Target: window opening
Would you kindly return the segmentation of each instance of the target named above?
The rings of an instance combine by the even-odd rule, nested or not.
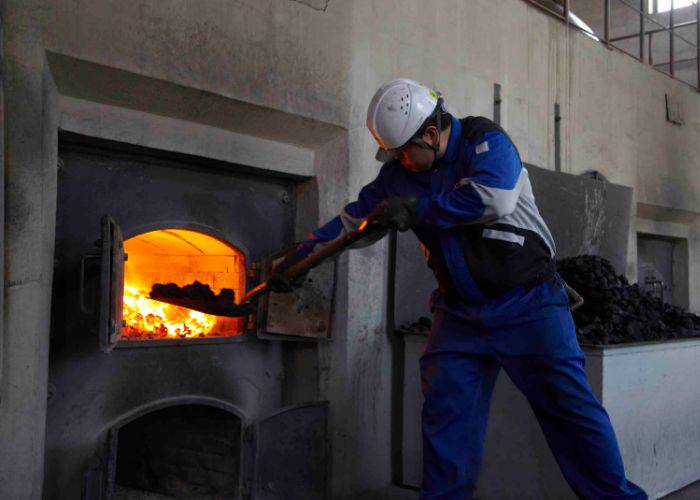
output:
[[[671,0],[648,0],[648,11],[650,14],[667,12],[671,10]],[[677,9],[690,6],[696,4],[698,0],[675,0],[673,3],[673,10]]]

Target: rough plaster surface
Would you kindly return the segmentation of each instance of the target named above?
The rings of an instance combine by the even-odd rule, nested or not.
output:
[[[504,125],[510,131],[528,162],[551,168],[553,164],[551,141],[553,103],[558,100],[563,105],[564,168],[576,172],[598,168],[613,181],[636,187],[640,178],[644,184],[640,201],[692,207],[698,180],[677,183],[675,190],[659,185],[661,175],[636,175],[644,165],[692,164],[697,146],[692,139],[699,122],[691,104],[696,96],[686,87],[618,52],[611,51],[580,33],[566,30],[560,23],[521,2],[441,2],[438,8],[418,2],[375,1],[330,3],[322,14],[295,2],[234,2],[239,19],[223,27],[228,11],[223,0],[206,11],[190,12],[187,2],[174,2],[176,8],[162,9],[144,4],[125,9],[110,9],[109,4],[64,0],[50,3],[56,21],[47,35],[47,44],[57,52],[119,68],[249,102],[260,102],[255,98],[264,92],[264,105],[353,127],[363,126],[365,106],[377,83],[399,74],[425,81],[441,90],[456,113],[491,114],[493,82],[502,83]],[[687,113],[687,124],[681,128],[664,122],[663,96],[667,91],[677,95]],[[258,47],[260,54],[249,60],[226,53],[230,46],[243,51]],[[188,37],[197,45],[186,50],[172,44]],[[118,26],[134,21],[140,29],[120,33]],[[323,110],[305,100],[317,102],[317,94],[329,100]],[[445,42],[439,58],[433,54],[432,43]],[[96,25],[90,21],[110,15],[113,22]],[[150,51],[136,49],[138,42],[149,42]],[[241,21],[257,28],[237,29]],[[672,168],[677,175],[694,169]],[[677,152],[659,163],[669,149]],[[278,96],[286,88],[289,95]],[[314,69],[302,75],[305,67]],[[208,49],[208,57],[199,57]]]
[[[314,150],[296,145],[262,138],[190,121],[175,119],[141,111],[67,97],[61,97],[59,102],[61,113],[60,129],[65,131],[163,150],[177,152],[273,171],[312,177],[314,173]]]
[[[687,87],[574,31],[519,0],[447,0],[439,2],[388,0],[321,1],[215,0],[204,6],[187,0],[118,2],[109,0],[4,0],[5,87],[7,286],[4,368],[0,396],[0,438],[4,441],[26,425],[36,438],[43,432],[48,310],[53,210],[49,174],[54,152],[40,131],[51,126],[50,114],[58,109],[43,97],[44,61],[48,49],[52,75],[64,96],[137,111],[124,116],[135,127],[126,136],[138,134],[148,114],[198,124],[278,142],[316,151],[337,138],[338,127],[348,132],[344,165],[312,159],[319,181],[321,218],[328,217],[376,174],[371,138],[363,128],[365,107],[375,88],[390,77],[405,76],[426,82],[443,92],[454,113],[491,115],[493,83],[501,83],[503,125],[511,133],[525,160],[552,169],[554,164],[552,137],[554,102],[562,105],[562,169],[573,174],[596,168],[613,181],[634,188],[637,203],[695,213],[700,185],[697,95]],[[334,344],[319,348],[321,396],[331,399],[334,460],[334,491],[347,494],[389,483],[389,354],[383,319],[385,252],[383,244],[342,258]],[[43,463],[41,442],[0,457],[0,478],[18,498],[37,498]],[[20,303],[8,298],[21,283],[29,283],[44,306],[36,310],[37,324],[23,320]],[[223,146],[230,134],[191,126],[202,132],[201,155],[234,154]],[[664,121],[664,94],[671,92],[683,108],[686,124],[680,128]],[[173,127],[170,139],[143,132],[138,139],[158,147],[191,129]],[[698,266],[691,266],[691,296],[698,300]],[[688,221],[690,234],[697,235],[697,223]],[[55,65],[56,57],[69,59],[73,63]],[[33,395],[26,404],[12,398]],[[690,262],[699,261],[696,246]],[[9,320],[22,317],[21,325]]]
[[[289,0],[292,1],[297,2],[318,11],[325,12],[329,4],[330,0]]]
[[[138,1],[127,4],[112,1],[60,0],[43,2],[51,9],[52,25],[46,36],[46,45],[60,53],[173,82],[192,88],[211,91],[224,96],[331,122],[343,123],[347,100],[343,79],[337,77],[338,72],[346,71],[350,45],[348,38],[347,20],[351,2],[332,2],[324,14],[295,2],[268,0],[216,0],[203,7],[200,3],[178,0],[165,3]],[[315,5],[319,1],[311,0],[307,4]]]
[[[43,475],[43,458],[48,358],[48,337],[55,215],[56,177],[56,127],[55,88],[46,67],[40,41],[46,13],[39,2],[10,2],[3,3],[4,27],[14,27],[3,31],[5,82],[5,173],[7,182],[5,204],[5,285],[2,377],[0,381],[0,440],[5,451],[0,458],[0,491],[9,498],[40,498]]]
[[[4,88],[0,86],[0,169],[3,173],[0,179],[0,184],[2,191],[0,198],[2,201],[0,208],[0,220],[5,220],[5,211],[4,207],[5,203],[5,177],[4,173],[5,157],[5,128],[4,123],[5,119],[4,96]],[[2,385],[3,363],[4,358],[3,353],[4,348],[3,344],[4,320],[4,307],[0,309],[0,403],[2,399]],[[4,232],[0,232],[0,258],[3,263],[0,273],[2,277],[3,286],[0,290],[0,304],[4,304],[4,300],[5,289],[4,285],[5,277],[4,265],[5,245],[5,237]],[[0,38],[3,38],[3,20],[4,16],[2,3],[0,3]],[[4,81],[6,72],[4,67],[0,66],[0,81]],[[4,60],[4,53],[3,46],[0,44],[0,60]]]

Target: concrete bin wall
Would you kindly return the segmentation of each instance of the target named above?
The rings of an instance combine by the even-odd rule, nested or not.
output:
[[[664,495],[700,479],[700,339],[673,341],[622,346],[586,348],[586,354],[592,365],[600,365],[602,401],[610,416],[616,431],[628,475],[644,487],[652,498]]]
[[[585,347],[587,374],[594,392],[609,413],[618,438],[628,477],[646,490],[650,498],[657,498],[700,479],[700,383],[700,340],[683,340],[670,342],[602,347]],[[562,476],[527,401],[502,371],[493,395],[485,452],[476,495],[480,499],[576,499]],[[403,475],[405,484],[419,487],[422,473],[420,418],[422,399],[419,382],[418,363],[427,337],[419,335],[405,335],[405,363],[403,453]]]

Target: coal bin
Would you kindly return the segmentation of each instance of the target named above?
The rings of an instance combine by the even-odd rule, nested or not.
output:
[[[578,292],[585,300],[585,304],[573,313],[579,341],[588,344],[613,344],[683,338],[700,337],[700,316],[690,313],[684,309],[667,303],[640,288],[637,284],[629,284],[624,275],[618,275],[610,262],[598,256],[585,255],[563,259],[557,262],[557,270],[564,280]]]

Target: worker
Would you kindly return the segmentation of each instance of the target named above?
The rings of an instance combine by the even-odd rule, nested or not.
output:
[[[431,298],[432,327],[420,365],[424,401],[422,419],[424,473],[420,499],[470,499],[476,484],[483,451],[490,400],[501,367],[530,403],[566,481],[581,499],[647,499],[645,492],[626,478],[616,438],[608,414],[593,395],[584,371],[584,356],[578,344],[565,285],[555,269],[555,245],[549,229],[538,212],[529,177],[513,142],[499,125],[481,116],[457,119],[449,114],[440,94],[414,81],[396,78],[378,89],[367,110],[367,126],[381,148],[378,154],[386,160],[375,179],[361,189],[357,200],[347,205],[340,215],[315,231],[278,265],[273,281],[277,290],[287,290],[293,285],[285,281],[280,272],[321,246],[357,228],[364,218],[374,213],[383,229],[413,230],[425,251],[427,263],[436,276],[438,285]]]

